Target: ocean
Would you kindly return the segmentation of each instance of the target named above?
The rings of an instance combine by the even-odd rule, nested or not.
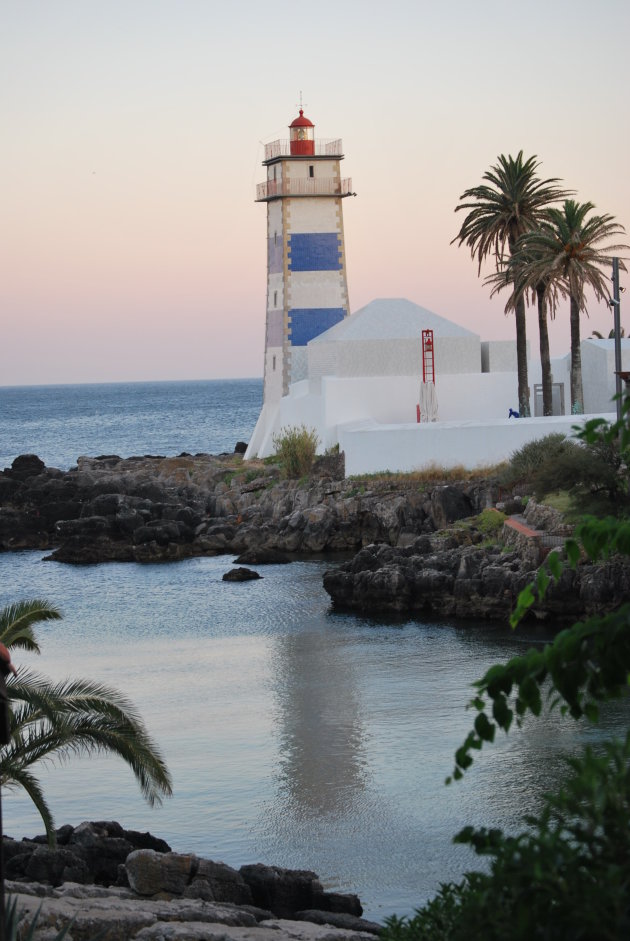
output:
[[[76,464],[77,456],[113,454],[125,457],[148,454],[211,453],[233,452],[237,441],[248,441],[258,416],[262,402],[262,379],[175,382],[150,382],[18,387],[0,387],[0,468],[8,466],[18,454],[35,453],[49,466],[67,469]]]
[[[328,888],[360,894],[368,918],[409,914],[448,880],[459,880],[466,869],[481,865],[466,847],[452,845],[453,834],[467,823],[513,829],[538,806],[541,789],[552,786],[563,773],[562,755],[602,733],[557,717],[531,722],[484,750],[462,782],[445,787],[455,751],[470,728],[471,683],[490,665],[543,640],[537,631],[513,634],[497,625],[410,620],[396,624],[332,612],[321,578],[336,559],[302,559],[287,566],[261,566],[262,580],[237,584],[221,581],[234,560],[230,555],[157,564],[108,564],[74,567],[45,561],[44,552],[0,553],[0,607],[20,598],[43,597],[63,608],[64,620],[40,625],[41,657],[16,652],[15,660],[59,680],[74,674],[120,688],[138,707],[173,772],[174,796],[157,809],[144,804],[131,773],[121,762],[106,757],[74,758],[63,766],[47,765],[37,771],[58,824],[113,818],[126,827],[147,830],[167,840],[176,851],[192,852],[236,866],[254,862],[315,870]],[[0,453],[4,467],[19,453],[36,453],[50,466],[71,467],[80,454],[166,454],[231,451],[253,431],[261,400],[261,380],[0,388]],[[4,832],[18,838],[43,832],[40,820],[24,794],[4,791]],[[627,726],[627,709],[608,712],[603,731]]]

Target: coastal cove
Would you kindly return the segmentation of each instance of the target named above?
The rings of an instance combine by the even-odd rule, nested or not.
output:
[[[323,574],[341,565],[334,554],[298,558],[289,565],[260,565],[261,580],[235,585],[222,580],[234,563],[234,554],[201,555],[170,563],[126,561],[76,566],[43,561],[50,549],[0,553],[0,604],[38,595],[62,607],[65,619],[41,626],[42,656],[16,659],[57,679],[78,674],[119,688],[137,704],[174,775],[174,797],[155,811],[144,805],[129,772],[113,760],[73,761],[65,767],[44,769],[41,776],[58,824],[110,819],[163,838],[178,852],[190,852],[237,867],[256,862],[317,871],[327,889],[359,894],[367,917],[380,921],[389,913],[408,914],[443,883],[479,863],[465,848],[452,846],[451,836],[466,823],[515,829],[542,789],[552,787],[564,770],[560,755],[623,725],[628,716],[622,708],[609,710],[599,730],[578,726],[557,716],[525,727],[485,752],[464,781],[447,789],[442,782],[452,768],[453,754],[470,727],[470,685],[490,665],[545,639],[539,628],[524,627],[515,635],[499,623],[401,615],[394,621],[335,611],[323,586]],[[152,416],[155,435],[117,448],[114,423],[99,437],[97,404],[92,404],[89,453],[177,453],[198,450],[181,442],[178,416],[172,414],[173,384],[164,384],[154,412],[137,404],[139,414]],[[4,830],[16,838],[41,833],[41,824],[28,801],[18,794],[6,794]],[[45,422],[20,450],[40,454],[51,467],[56,435],[79,424],[77,413],[60,414],[52,433]],[[217,399],[217,384],[194,384],[214,400],[210,415],[228,414],[238,383]],[[203,434],[203,451],[232,450],[219,444],[209,425]],[[133,425],[134,408],[120,406],[120,427]],[[120,402],[133,400],[120,389]]]
[[[379,920],[390,912],[408,913],[443,881],[458,878],[472,860],[465,848],[451,845],[452,834],[466,823],[512,827],[534,806],[534,795],[562,772],[559,753],[596,733],[553,718],[509,737],[481,759],[464,782],[448,789],[442,784],[469,724],[469,685],[489,664],[540,640],[536,635],[513,636],[487,625],[407,622],[388,624],[332,613],[320,580],[328,563],[317,561],[265,567],[261,581],[235,586],[221,581],[233,561],[228,557],[193,559],[171,564],[114,563],[83,567],[44,563],[39,552],[0,555],[1,603],[37,592],[64,608],[65,620],[42,626],[42,656],[18,659],[56,679],[78,674],[116,686],[133,699],[165,754],[174,777],[174,797],[155,811],[143,804],[129,772],[113,759],[74,760],[65,767],[46,769],[40,774],[58,823],[105,818],[163,837],[177,852],[192,852],[236,866],[257,861],[318,872],[327,888],[358,893],[367,917]],[[5,795],[5,832],[17,838],[41,833],[41,825],[29,802],[19,794]]]

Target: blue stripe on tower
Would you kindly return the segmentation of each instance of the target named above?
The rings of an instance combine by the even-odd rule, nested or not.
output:
[[[300,233],[292,234],[289,239],[289,270],[294,271],[342,270],[340,237],[336,232],[331,233]]]
[[[290,341],[292,346],[304,346],[312,339],[342,320],[346,314],[345,308],[305,308],[297,309],[293,308],[289,312],[291,320],[290,329]]]

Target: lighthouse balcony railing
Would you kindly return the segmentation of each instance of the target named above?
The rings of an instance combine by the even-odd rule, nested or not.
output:
[[[289,180],[270,180],[257,185],[256,190],[256,201],[264,201],[285,196],[347,196],[352,194],[352,179],[348,178],[340,180],[332,178],[300,178]]]
[[[318,156],[326,156],[339,157],[343,156],[342,139],[318,139],[313,142],[314,146],[313,155]],[[281,139],[272,142],[265,145],[265,161],[273,160],[278,157],[291,156],[290,141],[285,139]]]

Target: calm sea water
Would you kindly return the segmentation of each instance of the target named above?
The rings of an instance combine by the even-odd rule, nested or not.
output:
[[[468,732],[470,685],[490,664],[542,640],[537,634],[517,636],[487,625],[409,621],[395,625],[332,613],[322,586],[322,572],[334,562],[318,560],[261,568],[262,580],[239,584],[221,581],[234,559],[222,557],[152,565],[120,564],[73,567],[43,561],[44,552],[0,554],[0,606],[19,598],[42,596],[63,607],[64,620],[40,626],[42,657],[22,655],[15,659],[58,679],[75,674],[108,683],[125,692],[140,709],[174,776],[174,796],[158,809],[146,807],[127,768],[110,758],[73,760],[63,767],[42,768],[41,778],[58,823],[107,818],[165,837],[177,851],[190,851],[235,865],[258,861],[319,872],[326,886],[359,893],[369,917],[409,913],[447,880],[458,878],[478,860],[450,840],[467,822],[513,829],[536,806],[541,788],[551,786],[562,772],[561,754],[600,734],[557,718],[530,724],[486,750],[462,783],[444,787],[455,749]],[[69,466],[79,453],[168,453],[227,450],[250,434],[259,410],[260,382],[147,385],[0,390],[0,425],[5,465],[18,451],[34,451],[52,465]],[[3,795],[5,831],[19,838],[43,830],[29,802],[17,792]],[[627,712],[611,710],[605,728],[627,726]],[[220,421],[231,414],[241,415],[236,428]],[[184,404],[187,398],[198,418],[189,422]],[[62,403],[63,413],[55,413],[52,402]],[[103,391],[102,421],[98,388]],[[15,436],[8,447],[7,427]]]
[[[237,441],[247,441],[253,430],[262,402],[262,379],[184,382],[151,382],[23,387],[0,387],[0,467],[8,466],[19,453],[36,453],[49,466],[67,469],[75,464],[79,455],[117,454],[122,457],[148,454],[211,453],[232,452]]]

